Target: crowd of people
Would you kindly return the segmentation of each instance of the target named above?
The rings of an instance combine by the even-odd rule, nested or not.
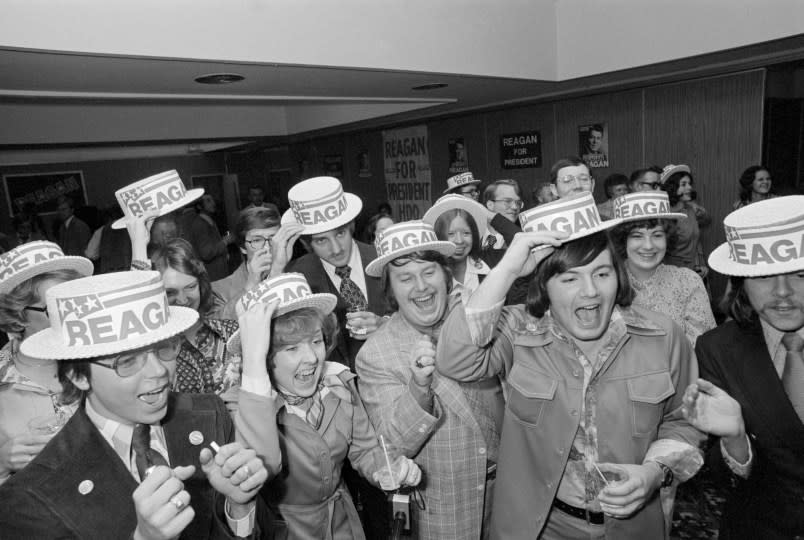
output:
[[[358,236],[355,226],[364,202],[331,176],[305,179],[288,190],[289,211],[282,213],[254,189],[233,233],[221,235],[214,219],[216,201],[202,190],[187,190],[175,170],[155,175],[118,190],[119,210],[95,233],[76,216],[70,199],[61,200],[58,238],[47,236],[33,213],[21,214],[0,255],[0,330],[9,338],[0,356],[0,538],[198,538],[385,539],[400,531],[419,539],[669,539],[677,490],[704,467],[726,491],[720,539],[784,539],[804,533],[804,195],[773,196],[768,170],[750,166],[740,178],[740,198],[724,221],[725,241],[705,259],[699,234],[712,220],[696,198],[691,167],[673,164],[606,177],[604,203],[593,200],[595,180],[585,160],[572,155],[553,164],[549,183],[533,190],[535,206],[525,209],[520,184],[508,178],[484,183],[469,171],[447,178],[445,192],[419,220],[394,223],[390,208],[381,208]],[[729,277],[723,323],[717,325],[707,282],[710,269]],[[87,255],[102,259],[107,248],[127,263],[102,272]],[[228,264],[229,245],[236,247],[240,264]],[[125,248],[109,241],[123,233]]]

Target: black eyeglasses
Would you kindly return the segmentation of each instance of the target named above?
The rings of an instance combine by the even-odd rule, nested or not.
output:
[[[49,315],[47,306],[26,306],[22,309],[28,311],[33,311],[37,312],[42,313],[47,317],[49,318]]]
[[[246,240],[245,241],[251,248],[255,250],[262,249],[266,244],[266,243],[270,244],[272,241],[272,236],[271,238],[256,236]]]
[[[130,377],[140,372],[147,362],[149,353],[154,353],[162,362],[170,362],[175,361],[180,351],[182,338],[181,336],[176,336],[162,341],[156,344],[131,351],[127,351],[114,357],[111,364],[106,364],[99,361],[92,362],[96,365],[114,370],[119,377],[123,378]]]
[[[501,203],[507,207],[512,207],[518,209],[522,209],[524,202],[520,199],[516,199],[506,198],[504,199],[495,199],[492,201]]]

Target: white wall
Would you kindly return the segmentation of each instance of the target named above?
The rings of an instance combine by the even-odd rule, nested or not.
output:
[[[800,0],[558,0],[558,17],[557,51],[558,76],[561,80],[634,67],[748,45],[795,35],[804,32],[804,1]]]
[[[112,54],[386,69],[544,79],[555,78],[555,0],[129,0],[73,0],[69,1],[27,0],[1,0],[0,46]]]

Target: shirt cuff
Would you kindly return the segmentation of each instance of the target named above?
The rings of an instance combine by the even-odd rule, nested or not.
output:
[[[490,342],[497,322],[499,319],[505,300],[503,299],[488,308],[465,308],[465,315],[467,326],[469,330],[473,345],[480,346],[484,346]]]
[[[680,482],[684,482],[696,474],[703,464],[703,457],[701,451],[696,447],[686,442],[670,439],[658,439],[651,444],[647,451],[642,464],[652,461],[658,462],[664,464],[672,470],[675,478]]]
[[[255,523],[255,516],[256,502],[253,501],[248,503],[250,507],[247,515],[240,519],[235,519],[230,516],[230,501],[227,496],[225,503],[225,515],[228,526],[235,536],[242,537],[247,537],[251,535],[253,531]]]
[[[252,376],[247,376],[243,375],[241,382],[241,389],[248,392],[264,397],[273,398],[277,395],[271,384],[269,376],[262,376],[258,377]]]
[[[727,452],[723,439],[720,439],[720,450],[726,464],[733,473],[738,476],[745,479],[750,475],[753,461],[752,446],[747,434],[746,432],[746,442],[748,446],[748,456],[745,463],[740,463]]]

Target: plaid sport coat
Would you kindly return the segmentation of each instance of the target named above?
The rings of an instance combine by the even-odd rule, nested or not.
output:
[[[357,356],[356,367],[359,377],[359,391],[377,433],[383,435],[388,443],[415,461],[422,469],[424,478],[420,487],[427,509],[420,511],[412,504],[412,530],[415,538],[430,540],[479,540],[481,536],[488,450],[482,433],[459,383],[435,373],[431,387],[434,393],[434,409],[432,415],[421,409],[409,391],[411,375],[410,354],[421,334],[411,327],[399,313],[395,313],[387,323],[367,340]]]

